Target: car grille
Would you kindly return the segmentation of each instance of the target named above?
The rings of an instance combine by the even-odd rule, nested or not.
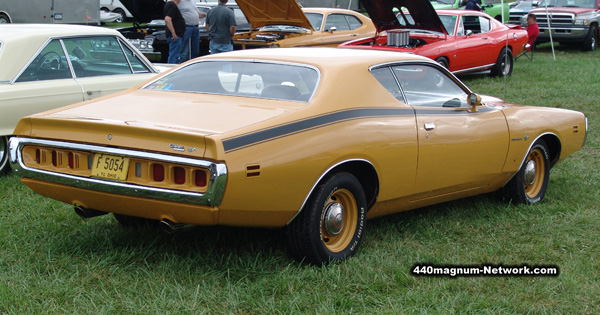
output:
[[[571,25],[573,24],[574,16],[573,14],[561,13],[551,13],[550,16],[551,26]],[[536,14],[537,22],[540,25],[548,26],[548,21],[547,17],[545,13],[539,13],[541,14]]]
[[[190,192],[203,193],[207,191],[209,175],[209,170],[193,166],[148,160],[131,157],[127,177],[125,183],[167,189],[181,190]],[[95,153],[69,149],[55,148],[33,145],[26,145],[22,151],[23,161],[26,167],[88,178],[92,176],[92,166]]]
[[[511,13],[509,17],[509,23],[512,24],[521,24],[521,17],[526,14],[524,13]]]

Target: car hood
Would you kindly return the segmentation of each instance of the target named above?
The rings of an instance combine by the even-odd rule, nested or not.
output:
[[[275,1],[253,0],[237,0],[236,3],[243,12],[253,29],[259,28],[268,25],[289,25],[314,30],[310,22],[299,5],[296,0],[281,0]]]
[[[119,0],[125,7],[139,23],[147,23],[153,20],[158,19],[164,19],[163,9],[165,4],[165,0]]]
[[[376,27],[378,32],[394,29],[421,29],[439,32],[447,34],[446,30],[429,0],[361,0],[362,3]],[[396,12],[404,9],[408,10],[415,22],[415,25],[401,26],[396,16]]]

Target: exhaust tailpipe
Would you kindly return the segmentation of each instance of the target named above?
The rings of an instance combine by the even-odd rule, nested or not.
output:
[[[184,227],[185,225],[181,223],[175,223],[169,220],[165,219],[161,221],[160,222],[159,224],[164,233],[173,234]]]
[[[85,208],[79,205],[75,205],[77,206],[74,206],[74,211],[81,217],[85,219],[85,218],[89,218],[104,215],[108,213],[106,212],[90,209]]]

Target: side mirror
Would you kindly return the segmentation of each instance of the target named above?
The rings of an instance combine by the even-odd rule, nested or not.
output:
[[[337,31],[337,27],[333,26],[329,28],[329,32],[332,33],[336,31]]]
[[[472,93],[468,95],[468,100],[467,98],[468,103],[471,107],[469,110],[469,112],[477,112],[477,106],[481,105],[481,96],[475,93]]]
[[[469,37],[469,36],[473,35],[473,31],[471,30],[467,30],[466,32],[466,36]]]

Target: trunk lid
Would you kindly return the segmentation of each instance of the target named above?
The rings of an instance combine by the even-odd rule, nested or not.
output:
[[[214,156],[216,150],[215,143],[207,143],[206,137],[234,131],[278,116],[296,110],[295,106],[285,107],[280,103],[261,99],[242,98],[230,96],[144,90],[138,90],[41,113],[29,117],[29,129],[19,125],[15,132],[22,135],[122,147],[188,155],[197,157]]]

